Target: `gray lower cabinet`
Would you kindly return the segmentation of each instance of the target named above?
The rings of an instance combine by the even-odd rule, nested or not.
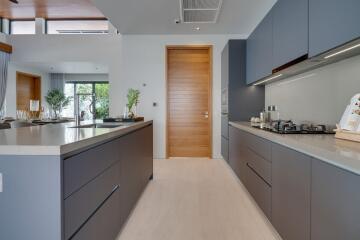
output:
[[[312,165],[312,182],[311,205],[311,240],[337,240],[341,239],[352,240],[360,240],[360,176],[346,171],[330,165],[319,160],[314,159]]]
[[[274,143],[245,131],[239,129],[230,125],[229,130],[229,164],[248,191],[284,240],[360,240],[360,176],[313,158],[284,146]]]
[[[230,166],[255,200],[268,218],[271,218],[271,163],[260,155],[265,153],[270,145],[270,143],[251,134],[245,132],[234,127],[230,126],[229,131],[229,164]],[[257,149],[261,154],[256,153]],[[266,158],[270,159],[270,155]],[[259,145],[256,146],[255,142]]]
[[[116,188],[111,194],[99,207],[92,217],[88,220],[78,233],[69,239],[74,240],[115,240],[119,232],[120,224],[120,188]]]
[[[121,223],[122,225],[124,223],[134,207],[138,199],[142,193],[153,173],[153,134],[152,136],[153,128],[151,127],[144,128],[140,131],[134,132],[121,138],[121,141],[119,149],[119,154],[121,159],[120,166],[120,201]]]
[[[64,202],[64,239],[89,240],[114,240],[130,213],[147,184],[153,173],[153,130],[152,125],[140,129],[91,149],[85,151],[69,157],[64,160],[64,181],[65,185]],[[79,170],[77,175],[75,170]]]
[[[256,170],[252,168],[249,163],[246,163],[245,174],[245,180],[244,184],[249,192],[262,210],[269,219],[271,219],[271,186],[266,182],[264,180],[260,174],[255,171]]]
[[[310,239],[310,211],[311,189],[311,158],[308,156],[285,147],[272,143],[272,217],[271,219],[272,223],[284,240],[306,240]]]
[[[95,210],[101,205],[103,201],[107,199],[114,189],[119,186],[120,164],[119,162],[112,167],[108,169],[98,177],[94,179],[88,184],[72,195],[66,199],[64,203],[65,231],[65,239],[69,239],[83,224],[87,219],[91,217]]]
[[[245,175],[246,163],[244,160],[244,152],[246,148],[244,144],[245,139],[244,138],[243,132],[236,128],[232,126],[229,126],[229,164],[230,166],[241,181],[244,182],[245,180]]]
[[[223,157],[223,159],[227,162],[229,162],[229,140],[226,138],[222,136],[221,137],[221,153]]]

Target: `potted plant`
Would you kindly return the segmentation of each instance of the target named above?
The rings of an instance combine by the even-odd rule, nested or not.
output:
[[[128,112],[127,117],[131,119],[135,118],[136,116],[136,108],[139,102],[140,91],[131,88],[131,89],[128,90],[127,99],[128,99],[127,108]]]
[[[63,108],[69,105],[71,98],[72,97],[66,97],[65,94],[58,89],[53,89],[55,90],[50,90],[47,94],[46,98],[45,96],[46,101],[54,112],[55,118],[58,119]]]

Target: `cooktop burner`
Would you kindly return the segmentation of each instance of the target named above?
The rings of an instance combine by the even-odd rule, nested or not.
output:
[[[331,126],[327,126],[322,124],[301,124],[299,125],[294,123],[293,121],[289,120],[287,121],[282,120],[278,121],[275,121],[270,124],[266,124],[258,126],[252,126],[258,128],[272,132],[282,134],[332,134],[336,133],[332,130],[336,127]]]

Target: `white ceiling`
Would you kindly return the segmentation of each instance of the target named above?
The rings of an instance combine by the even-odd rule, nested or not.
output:
[[[241,34],[247,37],[271,8],[275,4],[276,0],[223,0],[222,8],[219,17],[218,22],[214,24],[209,23],[197,24],[175,24],[174,20],[180,18],[180,0],[92,0],[98,8],[112,23],[122,34]],[[200,27],[200,31],[193,30],[196,26]]]
[[[103,64],[90,62],[55,62],[51,63],[51,62],[46,63],[34,62],[13,62],[13,64],[19,66],[28,68],[32,68],[42,72],[49,73],[57,73],[80,74],[107,74],[109,71],[108,66],[107,66]]]

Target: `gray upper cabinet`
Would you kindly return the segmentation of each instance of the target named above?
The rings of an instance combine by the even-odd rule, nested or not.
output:
[[[314,56],[340,45],[359,37],[360,35],[360,16],[359,12],[360,6],[360,0],[309,0],[309,53],[310,57]]]
[[[318,240],[337,240],[341,239],[352,240],[356,240],[360,239],[360,176],[335,167],[318,160],[314,159],[312,166],[312,189],[311,212],[311,239]]]
[[[310,239],[310,227],[311,173],[311,159],[310,157],[287,148],[276,144],[272,144],[272,217],[271,219],[274,226],[282,237],[283,239],[290,240],[306,240]],[[314,238],[318,240],[322,238]]]
[[[277,68],[291,61],[308,54],[308,0],[279,0],[272,10],[273,12],[273,68]]]
[[[247,41],[247,67],[246,65],[247,74],[246,78],[247,84],[253,83],[260,79],[265,77],[271,75],[273,67],[272,61],[273,55],[273,13],[274,12],[270,11],[250,36]]]

